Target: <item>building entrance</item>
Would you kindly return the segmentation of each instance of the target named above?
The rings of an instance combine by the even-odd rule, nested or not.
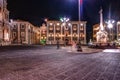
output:
[[[67,37],[65,40],[65,45],[69,45],[69,39]]]

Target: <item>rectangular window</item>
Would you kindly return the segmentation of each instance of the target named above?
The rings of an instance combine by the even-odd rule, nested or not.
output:
[[[21,37],[24,37],[25,36],[25,32],[21,32]]]
[[[23,24],[21,24],[20,27],[21,29],[25,29],[25,25]]]

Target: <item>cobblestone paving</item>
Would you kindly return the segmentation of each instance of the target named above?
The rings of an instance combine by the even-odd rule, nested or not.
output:
[[[62,49],[57,50],[55,47],[50,48],[48,47],[40,48],[42,47],[38,46],[34,48],[26,49],[22,50],[22,49],[13,50],[9,50],[0,52],[0,80],[120,80],[120,53],[103,53],[105,52],[89,54],[75,53],[69,53],[66,51],[65,51]]]

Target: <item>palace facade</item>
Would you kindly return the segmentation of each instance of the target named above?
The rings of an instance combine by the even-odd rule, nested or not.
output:
[[[61,45],[62,44],[71,44],[73,41],[77,43],[80,39],[81,44],[86,44],[86,21],[71,21],[64,23],[60,21],[47,21],[47,29],[46,27],[47,31],[46,42],[48,44],[56,44],[58,39]]]
[[[12,44],[39,44],[40,42],[40,28],[38,27],[33,26],[32,24],[26,21],[18,20],[13,20],[15,21],[11,21],[12,29],[11,36],[12,34]]]
[[[120,21],[118,21],[117,24],[117,39],[120,43]]]

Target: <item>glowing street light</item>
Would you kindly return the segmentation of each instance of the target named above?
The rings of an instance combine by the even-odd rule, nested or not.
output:
[[[70,19],[65,17],[64,18],[60,18],[60,21],[65,23],[69,21]]]
[[[113,24],[111,23],[109,23],[108,26],[108,28],[111,28],[109,29],[113,28]]]
[[[109,35],[110,41],[112,41],[112,36],[113,36],[112,32],[113,26],[115,22],[114,20],[110,19],[107,21],[106,22],[108,29],[109,27],[110,33]]]
[[[106,20],[107,26],[107,27],[111,29],[112,27],[113,29],[113,24],[116,22],[113,20],[108,20],[107,22]]]
[[[64,18],[60,18],[61,23],[62,21],[62,26],[65,26],[67,22],[69,22],[70,19],[65,17]]]

